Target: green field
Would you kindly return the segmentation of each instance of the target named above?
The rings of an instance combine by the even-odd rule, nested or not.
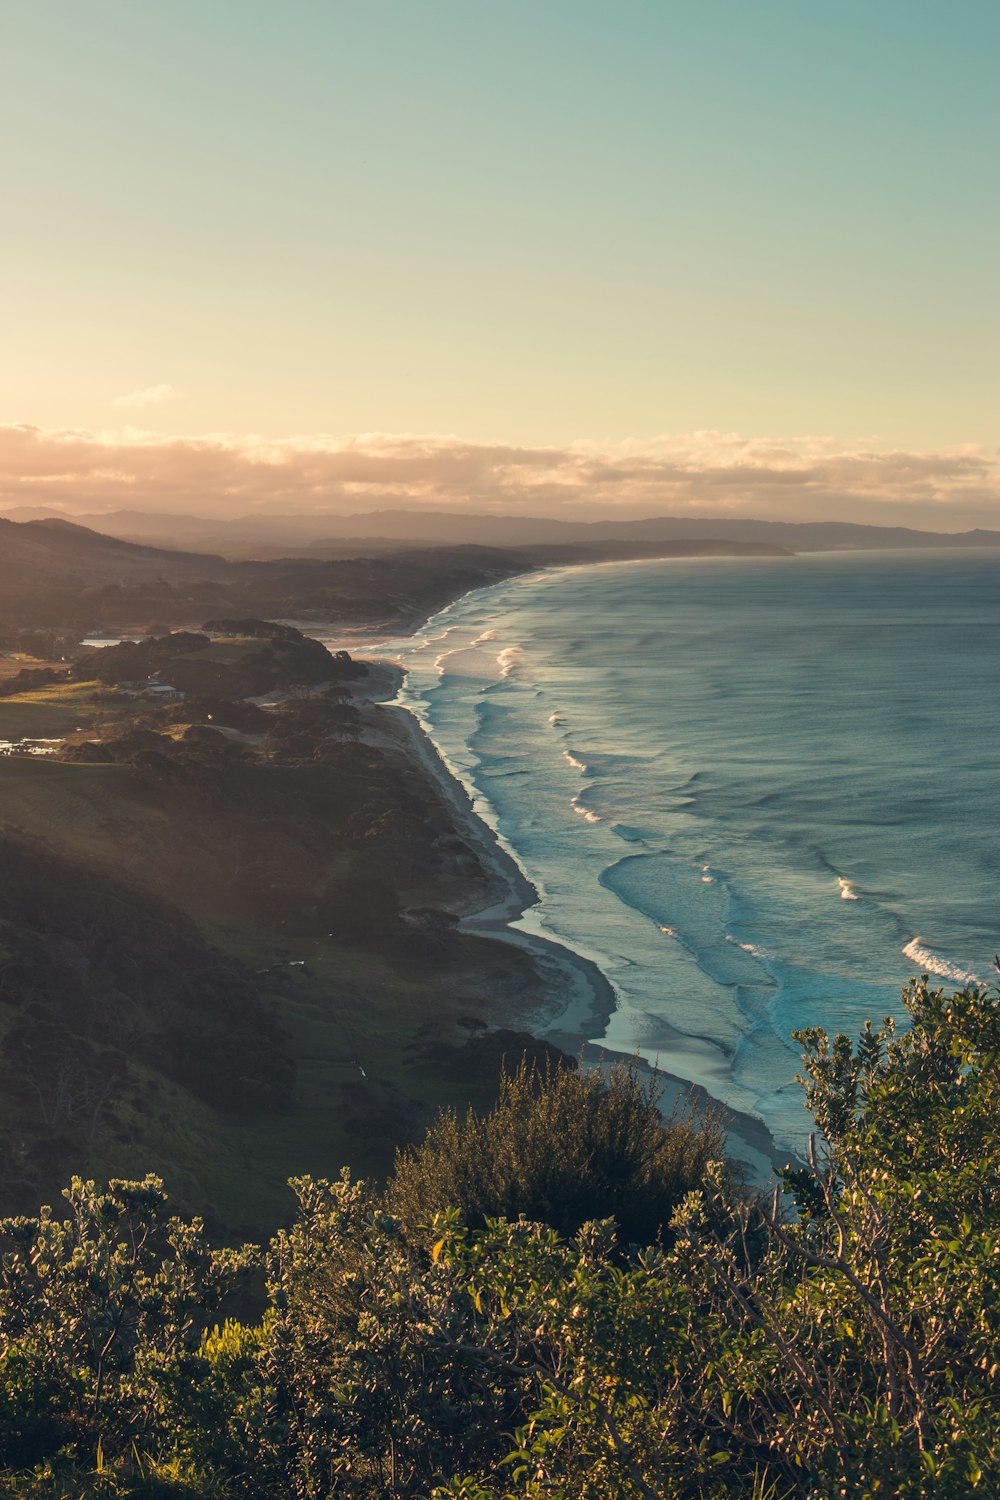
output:
[[[239,661],[248,655],[252,655],[266,648],[269,643],[266,639],[250,637],[235,637],[212,641],[206,648],[191,654],[193,659],[223,663]]]
[[[0,698],[0,739],[15,741],[25,738],[42,739],[61,737],[80,729],[90,728],[99,716],[109,711],[108,704],[95,702],[95,693],[107,694],[109,690],[97,681],[86,682],[56,683],[28,692]]]

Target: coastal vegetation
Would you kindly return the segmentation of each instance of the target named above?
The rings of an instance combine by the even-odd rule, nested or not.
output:
[[[1000,1143],[997,1132],[1000,1001],[981,988],[950,994],[916,983],[905,993],[910,1029],[868,1028],[856,1046],[818,1031],[803,1032],[805,1095],[819,1131],[806,1163],[785,1170],[772,1197],[749,1195],[717,1159],[713,1121],[654,1124],[647,1092],[628,1067],[587,1082],[559,1069],[526,1069],[508,1081],[498,1109],[480,1119],[441,1120],[417,1151],[401,1158],[386,1192],[352,1178],[296,1180],[297,1215],[266,1249],[211,1249],[200,1222],[173,1218],[160,1181],[72,1182],[62,1209],[4,1221],[0,1282],[0,1461],[6,1493],[26,1497],[187,1497],[191,1500],[300,1500],[331,1496],[497,1500],[617,1496],[648,1500],[728,1500],[733,1497],[947,1500],[1000,1494],[996,1351],[1000,1337]],[[483,1182],[472,1169],[482,1139],[527,1165],[570,1097],[586,1106],[590,1151],[554,1148],[547,1184],[536,1168],[522,1203],[509,1182],[503,1216],[484,1211]],[[614,1216],[617,1182],[647,1183],[648,1207],[633,1223],[663,1224],[631,1241]],[[667,1194],[648,1168],[678,1129],[685,1135],[682,1169]],[[264,1312],[234,1311],[237,1289],[264,1283]],[[596,1214],[578,1227],[566,1204],[570,1189]]]
[[[572,1069],[549,1058],[543,1069],[523,1059],[515,1070],[502,1074],[496,1107],[485,1113],[443,1110],[420,1144],[398,1152],[387,1192],[386,1204],[412,1236],[428,1225],[443,1204],[459,1209],[468,1228],[479,1231],[496,1218],[539,1220],[569,1239],[591,1220],[612,1217],[624,1244],[650,1244],[670,1236],[670,1217],[686,1192],[703,1182],[709,1164],[722,1162],[726,1136],[720,1111],[698,1111],[691,1100],[664,1121],[654,1074],[643,1078],[633,1065],[620,1064],[608,1073]]]
[[[549,1049],[525,1035],[520,1017],[540,1004],[541,981],[526,953],[459,930],[460,913],[489,903],[494,875],[460,831],[436,781],[412,760],[372,695],[392,695],[393,681],[285,625],[243,616],[210,620],[210,631],[176,631],[77,654],[67,663],[34,669],[19,658],[0,698],[0,739],[43,743],[46,754],[0,754],[0,1079],[0,1212],[29,1211],[72,1176],[168,1176],[179,1210],[204,1215],[217,1233],[267,1236],[291,1211],[288,1176],[345,1162],[357,1171],[384,1177],[399,1146],[415,1139],[441,1103],[488,1105],[504,1055],[543,1058]]]

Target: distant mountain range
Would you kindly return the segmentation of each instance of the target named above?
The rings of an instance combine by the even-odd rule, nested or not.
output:
[[[957,534],[832,521],[802,523],[748,519],[711,519],[664,516],[637,520],[611,519],[594,522],[481,514],[396,509],[340,515],[318,513],[293,515],[249,514],[232,520],[127,510],[71,518],[73,522],[116,538],[162,547],[207,550],[238,558],[287,556],[291,552],[336,556],[391,547],[477,545],[502,548],[544,545],[571,545],[613,542],[654,544],[686,541],[753,543],[794,551],[918,548],[1000,547],[1000,531],[978,529]],[[15,520],[71,519],[48,510],[22,509],[7,513]]]

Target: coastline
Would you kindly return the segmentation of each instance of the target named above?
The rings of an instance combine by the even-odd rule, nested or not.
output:
[[[358,657],[369,669],[369,677],[356,682],[353,701],[361,709],[367,733],[378,739],[388,739],[433,782],[448,810],[458,835],[473,849],[489,882],[488,900],[475,899],[455,911],[463,932],[517,947],[529,958],[552,1002],[540,1011],[535,1005],[516,1019],[518,1027],[593,1068],[621,1056],[591,1039],[602,1034],[617,1004],[615,989],[596,963],[556,939],[513,926],[539,902],[539,893],[523,869],[476,810],[469,790],[449,767],[417,716],[397,699],[406,674],[403,666],[384,657]],[[782,1159],[768,1128],[754,1116],[731,1108],[699,1085],[640,1058],[635,1060],[641,1071],[657,1077],[665,1115],[691,1098],[701,1107],[720,1110],[727,1135],[727,1155],[743,1169],[748,1181],[761,1185],[769,1181]]]

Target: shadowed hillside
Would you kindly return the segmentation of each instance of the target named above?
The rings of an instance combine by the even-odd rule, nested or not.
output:
[[[456,914],[494,901],[493,877],[476,849],[458,835],[440,790],[390,733],[391,717],[364,693],[365,668],[288,628],[244,618],[216,626],[253,633],[216,638],[188,633],[91,652],[72,669],[82,681],[43,672],[0,702],[0,737],[64,738],[56,756],[0,755],[0,1151],[0,1211],[29,1208],[71,1173],[168,1172],[182,1201],[227,1231],[272,1229],[291,1204],[285,1181],[303,1168],[326,1175],[345,1161],[379,1175],[440,1102],[489,1100],[503,1054],[547,1051],[510,1027],[540,1003],[540,976],[521,950],[460,932]],[[187,697],[163,703],[128,685],[153,671],[185,683]],[[277,695],[266,709],[244,698],[247,693]]]
[[[222,560],[204,554],[188,553],[129,542],[64,520],[46,519],[21,523],[0,519],[0,585],[12,586],[24,582],[19,576],[26,570],[38,581],[66,582],[73,580],[90,587],[94,583],[132,580],[142,575],[180,577],[203,571]]]

